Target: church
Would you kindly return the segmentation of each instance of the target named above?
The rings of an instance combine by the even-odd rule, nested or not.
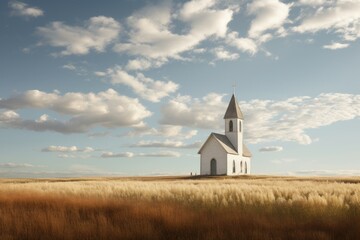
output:
[[[234,94],[233,94],[225,114],[224,116],[225,124],[225,135],[212,132],[200,149],[198,153],[200,154],[200,175],[246,175],[251,173],[251,153],[243,142],[244,125],[243,124],[244,118]]]

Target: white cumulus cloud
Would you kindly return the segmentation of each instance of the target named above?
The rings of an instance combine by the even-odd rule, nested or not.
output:
[[[125,52],[131,55],[142,56],[146,58],[164,60],[171,58],[177,59],[181,59],[181,54],[187,51],[192,50],[201,42],[211,37],[221,38],[225,37],[228,28],[228,24],[232,19],[234,10],[230,8],[225,8],[221,9],[216,6],[215,1],[209,0],[205,0],[197,1],[193,0],[183,4],[178,11],[175,11],[171,4],[165,3],[155,6],[148,6],[128,17],[127,22],[129,29],[127,41],[118,44],[113,48],[120,53]],[[182,23],[177,25],[183,29],[180,34],[172,31],[173,21],[179,21]]]
[[[283,150],[283,147],[279,146],[265,146],[267,147],[263,147],[258,150],[261,152],[279,152]]]
[[[302,144],[310,144],[313,140],[307,133],[307,129],[314,129],[330,125],[336,122],[350,120],[360,117],[360,95],[336,93],[323,93],[316,97],[303,96],[290,98],[282,101],[264,100],[257,99],[246,102],[241,102],[240,106],[245,116],[244,128],[246,141],[250,143],[255,143],[275,141],[293,141]],[[200,128],[210,129],[217,131],[223,128],[223,117],[228,103],[223,100],[224,95],[213,93],[200,99],[187,96],[179,96],[171,100],[161,108],[162,114],[161,123]]]
[[[83,55],[89,53],[91,49],[102,53],[108,45],[116,40],[120,31],[120,25],[114,18],[102,16],[97,16],[91,18],[85,22],[84,26],[70,26],[60,22],[53,22],[44,27],[38,27],[37,30],[38,35],[42,38],[41,44],[46,44],[54,47],[65,48],[58,54],[63,55]]]
[[[15,1],[13,0],[9,2],[9,7],[12,9],[11,14],[16,16],[31,17],[36,17],[43,16],[44,14],[43,10],[37,7],[32,7],[25,3],[19,1]]]
[[[90,147],[80,148],[76,146],[56,146],[52,145],[42,149],[41,151],[44,152],[63,152],[61,153],[68,152],[85,152],[83,153],[93,152],[94,150],[94,149]]]
[[[38,131],[53,131],[63,133],[77,133],[86,132],[90,129],[99,126],[108,128],[121,127],[134,127],[143,124],[143,119],[153,114],[145,108],[138,100],[120,95],[114,89],[107,89],[109,90],[97,93],[87,93],[71,92],[61,95],[58,92],[48,93],[37,90],[30,90],[20,94],[4,99],[0,99],[0,109],[9,109],[0,113],[0,124],[12,128],[17,128]],[[18,109],[34,109],[51,110],[70,118],[65,121],[56,120],[44,115],[36,120],[26,120],[21,118],[19,114],[14,111]]]
[[[268,30],[279,29],[283,26],[287,19],[290,11],[291,4],[287,4],[283,3],[278,0],[255,0],[247,6],[247,11],[249,15],[255,15],[255,18],[252,20],[250,28],[248,33],[251,38],[257,38],[261,35]]]
[[[171,81],[164,81],[154,80],[150,78],[146,77],[141,73],[137,73],[136,75],[132,75],[120,68],[122,67],[115,66],[117,67],[107,69],[107,76],[112,84],[121,84],[125,85],[129,87],[138,95],[144,99],[154,102],[159,102],[163,98],[174,92],[178,89],[179,85]]]
[[[333,43],[331,44],[322,46],[324,47],[322,48],[334,50],[339,49],[347,48],[350,45],[346,43],[347,44],[341,43]]]

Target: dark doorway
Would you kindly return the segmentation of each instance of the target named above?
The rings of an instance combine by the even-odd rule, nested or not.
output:
[[[216,171],[217,165],[216,160],[214,159],[212,159],[210,165],[211,165],[210,168],[211,166],[210,173],[212,175],[217,175],[217,169]]]

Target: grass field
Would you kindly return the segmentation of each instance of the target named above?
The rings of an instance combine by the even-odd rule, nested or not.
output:
[[[212,178],[168,177],[128,178],[46,179],[0,179],[0,239],[165,239],[314,239],[360,239],[360,177],[344,178],[306,178],[254,176],[233,178],[221,177]]]

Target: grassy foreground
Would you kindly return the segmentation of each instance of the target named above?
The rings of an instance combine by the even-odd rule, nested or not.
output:
[[[203,179],[185,178],[107,178],[79,179],[18,180],[4,179],[0,180],[0,239],[164,239],[314,239],[360,239],[360,178],[300,178],[256,177],[220,178]]]

